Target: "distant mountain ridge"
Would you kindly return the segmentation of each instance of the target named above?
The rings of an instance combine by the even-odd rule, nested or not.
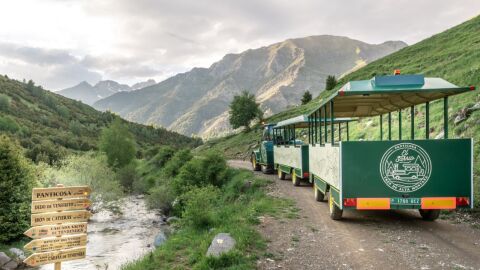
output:
[[[246,90],[255,95],[267,116],[299,104],[302,95],[307,89],[316,97],[324,88],[324,82],[328,75],[340,76],[364,66],[370,62],[408,46],[403,41],[390,41],[375,45],[344,37],[323,35],[288,40],[256,49],[251,49],[238,54],[228,54],[208,68],[194,68],[188,72],[176,75],[157,84],[132,92],[120,92],[94,103],[94,107],[101,110],[110,110],[119,114],[125,118],[135,122],[160,125],[187,135],[196,134],[206,137],[217,136],[229,131],[228,116],[228,107],[234,95]]]
[[[127,91],[137,90],[141,88],[147,87],[156,84],[155,80],[151,79],[144,82],[140,82],[135,84],[131,86],[125,84],[121,84],[115,81],[111,80],[105,80],[99,82],[93,86],[85,81],[82,82],[75,86],[61,90],[55,93],[65,96],[69,98],[81,101],[86,104],[91,105],[95,102],[103,98],[106,98],[116,93]]]

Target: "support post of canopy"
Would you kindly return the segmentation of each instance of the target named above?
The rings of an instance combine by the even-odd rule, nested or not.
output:
[[[383,141],[383,116],[381,113],[379,117],[380,117],[380,141]]]
[[[334,113],[334,104],[332,99],[330,102],[330,114],[331,130],[331,141],[332,147],[334,144]]]
[[[402,115],[401,108],[398,112],[399,124],[399,140],[403,139],[402,138]]]
[[[388,139],[390,140],[392,139],[391,134],[391,121],[392,123],[391,118],[391,112],[389,112],[388,115]]]
[[[313,140],[312,139],[313,134],[312,129],[312,117],[310,116],[308,116],[308,143],[310,144],[314,144]]]
[[[414,120],[414,113],[415,107],[413,106],[412,105],[410,110],[411,118],[411,140],[414,140],[415,136],[414,127],[415,127]]]
[[[425,138],[428,139],[429,139],[429,132],[430,134],[429,129],[430,129],[429,126],[429,102],[426,102],[425,105],[426,114],[425,119],[425,133],[426,131]]]
[[[341,136],[342,132],[341,127],[341,122],[339,122],[338,125],[338,132],[339,136],[338,134],[339,138],[339,141],[342,141]]]
[[[321,141],[323,141],[322,136],[323,138],[322,133],[322,122],[320,120],[321,120],[322,112],[321,107],[319,110],[319,124],[320,130],[319,129],[320,140],[320,144],[321,146],[323,142]]]
[[[346,125],[346,129],[347,137],[347,141],[349,141],[349,123],[347,120]]]
[[[325,137],[325,143],[329,142],[328,141],[328,133],[327,118],[327,108],[325,104],[324,109],[324,121]]]
[[[444,97],[443,110],[444,108],[444,139],[448,139],[448,97]]]
[[[315,130],[315,144],[317,144],[318,140],[318,111],[315,111],[314,118],[315,128],[314,126]]]
[[[295,125],[292,125],[291,128],[293,135],[294,147],[296,147],[296,138]]]

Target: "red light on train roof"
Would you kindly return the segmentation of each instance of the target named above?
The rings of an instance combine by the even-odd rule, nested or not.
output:
[[[472,91],[476,89],[476,88],[477,87],[473,86],[468,87],[471,89],[469,90],[473,90]]]

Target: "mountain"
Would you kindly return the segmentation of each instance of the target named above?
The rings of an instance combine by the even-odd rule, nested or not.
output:
[[[137,90],[141,88],[150,86],[156,84],[155,80],[150,79],[144,82],[140,82],[135,84],[131,87],[129,85],[123,84],[110,80],[105,80],[99,82],[93,86],[87,82],[84,81],[75,86],[55,92],[61,95],[72,99],[79,100],[87,104],[91,105],[98,100],[108,97],[116,93],[121,92],[128,91]]]
[[[400,69],[403,74],[423,74],[428,77],[441,77],[457,85],[466,86],[473,85],[480,89],[480,34],[480,16],[479,16],[461,24],[371,63],[362,68],[343,77],[337,84],[337,89],[352,80],[359,80],[370,79],[375,74],[392,74],[393,70]],[[476,90],[449,98],[449,138],[473,138],[475,163],[474,164],[474,178],[476,183],[480,183],[480,91]],[[258,127],[247,133],[243,132],[206,143],[199,148],[222,152],[229,158],[248,158],[249,153],[261,136],[261,129]],[[371,140],[378,139],[378,118],[372,119],[366,118],[350,126],[350,138],[354,140]],[[322,95],[306,105],[300,106],[282,111],[266,120],[273,123],[311,111],[321,102],[321,98],[332,94],[332,91],[325,91]],[[434,138],[443,133],[443,102],[432,102],[430,108],[430,138]],[[423,108],[420,106],[417,114],[418,118],[415,138],[424,138]],[[392,134],[398,134],[398,126],[396,120],[396,114],[393,114]],[[475,184],[475,196],[480,196],[480,184]],[[404,113],[404,123],[409,123],[408,113]]]
[[[152,79],[149,79],[149,80],[142,82],[136,83],[133,85],[131,87],[132,90],[136,90],[147,87],[152,86],[152,85],[156,84],[156,81]]]
[[[33,82],[25,83],[10,79],[0,74],[0,134],[11,137],[18,141],[25,150],[25,155],[35,161],[42,161],[50,163],[57,161],[70,152],[87,151],[97,148],[97,143],[101,130],[115,119],[119,117],[109,112],[100,112],[89,106],[35,86]],[[199,144],[199,140],[190,138],[164,129],[124,121],[136,139],[140,150],[155,145],[171,145],[179,147],[194,146]]]
[[[255,94],[267,116],[299,103],[303,93],[308,89],[315,97],[323,89],[325,80],[328,75],[340,76],[365,65],[370,62],[407,46],[403,41],[391,41],[374,45],[344,37],[324,35],[288,40],[265,47],[250,50],[237,54],[228,54],[208,68],[195,68],[188,72],[179,74],[157,84],[134,92],[121,92],[96,102],[93,106],[101,110],[111,110],[132,121],[160,125],[184,134],[198,134],[206,137],[221,134],[230,129],[228,122],[228,107],[234,96],[244,90]]]

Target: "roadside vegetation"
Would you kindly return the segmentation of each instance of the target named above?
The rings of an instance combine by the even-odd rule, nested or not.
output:
[[[293,202],[287,200],[274,198],[265,194],[264,188],[269,184],[268,180],[254,177],[251,171],[230,169],[222,155],[212,152],[206,152],[194,157],[189,150],[180,151],[173,154],[169,147],[163,147],[151,160],[144,160],[139,169],[142,186],[148,188],[147,202],[150,207],[159,208],[165,212],[180,218],[174,224],[175,231],[164,244],[142,259],[128,264],[123,269],[129,270],[138,269],[146,270],[151,269],[254,269],[257,258],[263,255],[266,245],[265,241],[255,229],[255,225],[259,224],[261,216],[266,215],[281,217],[293,217]],[[229,233],[236,241],[235,249],[219,257],[206,256],[207,250],[214,236],[219,233]],[[157,180],[152,182],[151,176]]]

